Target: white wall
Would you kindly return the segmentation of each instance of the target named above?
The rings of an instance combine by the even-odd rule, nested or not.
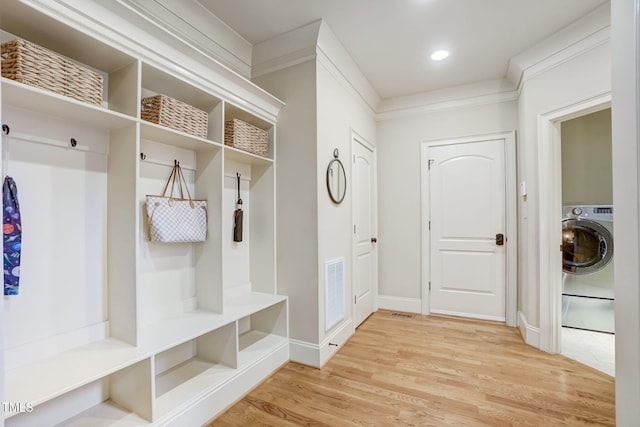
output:
[[[280,112],[277,124],[276,158],[277,248],[277,277],[278,293],[289,295],[290,323],[290,338],[313,343],[318,343],[318,224],[316,156],[317,125],[316,120],[316,70],[315,61],[308,61],[297,65],[260,76],[254,82],[282,99],[286,104]]]
[[[610,43],[604,43],[582,54],[567,60],[552,68],[529,78],[524,81],[518,104],[519,112],[518,128],[519,132],[518,161],[518,182],[526,181],[528,194],[526,199],[519,198],[519,248],[518,283],[519,309],[529,325],[536,327],[540,325],[539,259],[541,234],[539,228],[539,205],[541,197],[548,197],[550,189],[540,188],[538,184],[540,177],[547,171],[538,169],[538,146],[540,139],[538,134],[539,116],[607,93],[611,90],[610,51]],[[553,248],[542,248],[546,251]],[[561,213],[557,215],[559,222]]]
[[[351,136],[353,130],[371,144],[375,144],[376,126],[373,113],[361,93],[368,94],[369,85],[358,85],[361,76],[348,81],[344,74],[355,76],[359,72],[329,28],[322,22],[316,22],[258,45],[253,56],[258,62],[258,71],[253,81],[266,90],[282,99],[286,104],[278,116],[277,131],[277,176],[278,292],[290,296],[290,335],[292,342],[291,359],[320,367],[337,348],[328,342],[341,344],[353,333],[351,297],[351,279],[352,223],[351,192],[348,187],[344,201],[338,206],[329,199],[326,187],[326,169],[335,148],[339,150],[349,184],[351,175]],[[337,258],[345,258],[344,320],[325,332],[324,279],[324,263]],[[360,92],[355,86],[363,86]]]
[[[640,161],[638,148],[640,144],[640,109],[638,105],[640,90],[640,41],[638,37],[640,29],[640,0],[613,0],[612,5],[612,60],[613,66],[612,85],[613,177],[613,200],[616,207],[614,236],[616,247],[616,262],[614,267],[616,304],[616,424],[622,427],[637,425],[640,418],[640,286],[639,254],[640,240],[640,182],[639,171]]]
[[[611,151],[611,108],[569,120],[561,123],[562,179],[562,205],[612,205],[612,174]]]
[[[434,140],[514,130],[517,126],[517,106],[515,100],[432,112],[379,122],[377,127],[378,137],[379,227],[379,288],[381,308],[400,309],[419,312],[421,293],[421,240],[420,141],[424,139]]]
[[[373,117],[342,83],[344,83],[331,66],[320,59],[317,63],[317,94],[318,128],[317,153],[318,213],[318,242],[319,300],[320,304],[319,315],[319,326],[320,342],[333,331],[324,331],[325,320],[324,293],[324,262],[341,257],[345,258],[345,320],[350,321],[352,314],[352,223],[352,199],[353,193],[350,187],[352,173],[351,148],[351,132],[354,131],[371,144],[375,144],[376,124]],[[339,151],[341,160],[345,168],[347,179],[347,190],[343,202],[338,205],[334,204],[329,197],[326,187],[326,169],[333,156],[333,152],[336,147]]]

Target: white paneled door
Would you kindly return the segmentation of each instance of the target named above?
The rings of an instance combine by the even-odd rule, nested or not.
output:
[[[505,321],[506,267],[506,203],[505,182],[506,172],[504,139],[495,139],[432,146],[428,147],[430,234],[430,312]]]
[[[354,138],[352,143],[353,157],[353,204],[354,226],[353,284],[354,300],[354,323],[356,327],[366,319],[375,310],[376,274],[376,258],[375,254],[376,236],[376,210],[375,176],[374,153],[369,146]]]

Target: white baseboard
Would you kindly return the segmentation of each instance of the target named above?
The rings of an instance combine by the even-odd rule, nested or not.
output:
[[[355,331],[353,324],[352,319],[348,319],[338,326],[334,330],[330,335],[326,337],[320,345],[320,355],[319,359],[321,368],[352,335]]]
[[[292,339],[290,339],[290,359],[295,362],[318,368],[322,367],[331,357],[349,338],[354,332],[352,320],[350,319],[344,321],[333,330],[331,334],[324,339],[322,343],[318,344]]]
[[[421,299],[406,298],[393,296],[383,295],[378,295],[377,299],[379,308],[387,310],[399,311],[411,313],[421,313],[422,303]]]
[[[526,316],[520,311],[518,311],[518,316],[517,325],[526,344],[530,345],[536,348],[540,348],[540,329],[531,325],[527,322]]]
[[[319,344],[315,344],[303,341],[292,339],[290,339],[290,359],[295,362],[314,367],[320,367],[320,348]]]

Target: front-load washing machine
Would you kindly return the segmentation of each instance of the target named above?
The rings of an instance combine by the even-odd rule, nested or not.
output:
[[[614,244],[613,237],[613,207],[608,205],[563,206],[562,235],[563,261],[563,287],[562,320],[563,326],[605,332],[614,333],[614,288],[613,265]]]

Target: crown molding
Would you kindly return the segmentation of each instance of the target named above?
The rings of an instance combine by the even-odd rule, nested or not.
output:
[[[492,104],[518,100],[519,94],[506,79],[498,79],[436,90],[408,96],[384,99],[380,105],[376,115],[376,121],[390,120],[437,111],[471,107],[488,104]]]
[[[519,97],[519,91],[505,92],[459,98],[413,106],[401,109],[377,113],[375,117],[377,122],[388,120],[404,118],[408,117],[432,112],[473,107],[482,105],[502,103],[503,102],[516,101]]]
[[[590,12],[590,13],[537,44],[512,58],[509,62],[506,78],[520,91],[525,81],[575,57],[605,43],[610,41],[610,4],[608,2]]]
[[[375,113],[381,101],[380,97],[366,77],[344,47],[341,42],[326,23],[322,21],[318,39],[318,52],[322,52],[328,61],[334,68],[334,75],[338,75],[342,77],[343,82],[347,84],[349,90],[364,102],[372,113]]]
[[[363,103],[366,109],[373,115],[380,101],[379,96],[327,24],[322,20],[317,20],[306,25],[280,35],[272,39],[254,46],[252,78],[290,67],[311,60],[316,60],[330,72],[358,101]]]
[[[185,42],[198,48],[240,74],[248,78],[251,71],[251,65],[252,45],[206,8],[197,0],[121,0],[168,29]]]
[[[322,20],[318,20],[280,35],[274,38],[253,46],[252,63],[252,70],[251,77],[255,78],[305,62],[316,58],[316,48]]]

